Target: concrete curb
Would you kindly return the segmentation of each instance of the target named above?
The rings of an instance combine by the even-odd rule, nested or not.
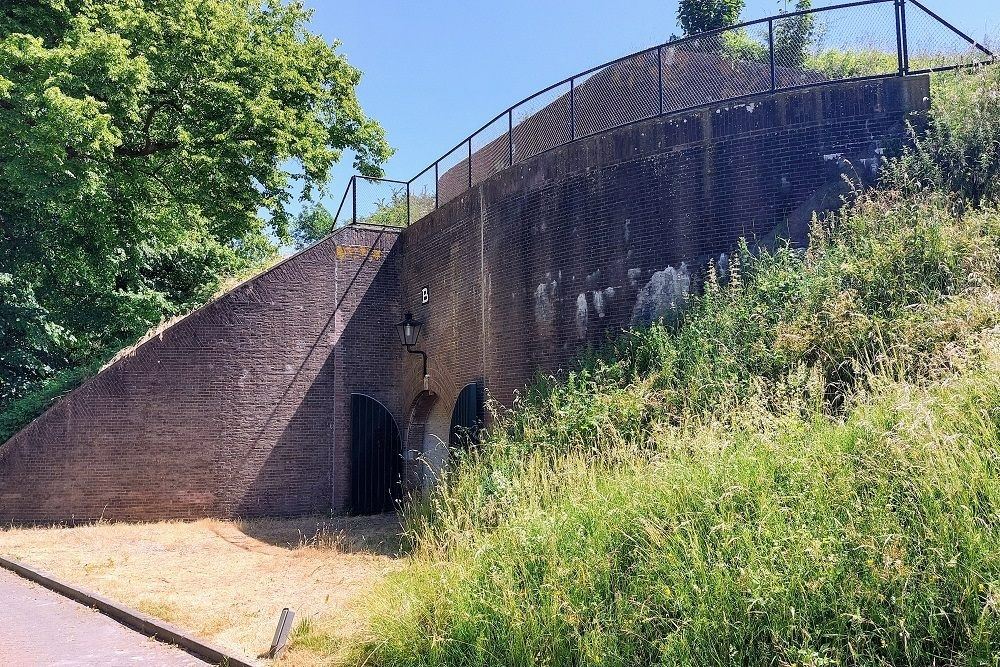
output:
[[[94,608],[118,622],[140,633],[162,642],[175,645],[210,663],[230,667],[259,667],[255,662],[231,654],[220,648],[198,639],[175,625],[164,622],[108,599],[96,593],[77,586],[72,586],[55,578],[51,575],[15,561],[0,557],[0,566],[17,574],[22,577],[84,605]]]

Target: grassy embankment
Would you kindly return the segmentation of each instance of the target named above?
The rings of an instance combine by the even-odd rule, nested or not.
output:
[[[693,298],[678,322],[628,333],[565,377],[542,381],[499,421],[479,450],[460,458],[433,496],[407,516],[414,547],[407,566],[372,594],[367,641],[353,649],[353,659],[368,665],[809,665],[994,664],[1000,651],[1000,209],[997,205],[1000,144],[1000,75],[993,69],[936,79],[930,131],[911,153],[887,166],[883,184],[814,226],[809,250],[740,251],[727,276],[710,269],[704,295]],[[313,625],[297,631],[298,650],[321,653],[335,649]]]

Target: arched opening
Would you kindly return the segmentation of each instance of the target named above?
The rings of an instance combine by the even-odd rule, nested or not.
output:
[[[393,511],[402,497],[401,477],[403,465],[400,432],[391,413],[377,400],[362,394],[351,394],[351,480],[350,511],[354,514],[367,515]]]
[[[470,383],[462,389],[457,399],[452,412],[449,436],[449,447],[454,448],[468,448],[478,443],[480,434],[484,421],[485,408],[482,391],[477,383]]]
[[[435,406],[438,402],[438,396],[434,391],[424,390],[417,395],[411,404],[407,420],[404,457],[405,461],[405,467],[403,487],[406,495],[419,495],[428,481],[429,473],[428,467],[429,463],[425,457],[426,449],[426,440],[435,438],[433,434],[429,432],[428,426]]]

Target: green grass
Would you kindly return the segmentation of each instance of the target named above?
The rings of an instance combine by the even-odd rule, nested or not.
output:
[[[523,489],[497,526],[475,527],[477,516],[455,517],[463,509],[451,504],[445,524],[456,520],[465,527],[450,542],[424,548],[405,572],[388,580],[375,597],[367,665],[607,665],[934,664],[986,664],[1000,647],[1000,550],[1000,459],[997,448],[1000,419],[1000,366],[993,356],[988,365],[929,392],[902,387],[841,422],[789,419],[769,429],[706,430],[690,437],[662,436],[656,456],[634,451],[605,458],[576,453],[554,459],[538,453],[504,469]]]
[[[887,169],[882,188],[860,195],[833,217],[815,224],[808,252],[783,247],[764,253],[741,248],[725,271],[709,268],[703,291],[675,322],[629,332],[561,378],[539,381],[512,410],[501,410],[481,447],[457,458],[428,500],[410,508],[407,520],[413,547],[407,569],[390,577],[369,598],[370,627],[351,659],[367,665],[1000,665],[1000,259],[1000,211],[989,176],[1000,130],[1000,110],[986,102],[999,88],[995,69],[936,79],[934,109],[927,134]]]

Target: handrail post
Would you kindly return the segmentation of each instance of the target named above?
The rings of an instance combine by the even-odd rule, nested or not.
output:
[[[663,48],[661,44],[657,49],[658,79],[658,115],[662,115],[664,112],[664,86],[663,65],[662,52]]]
[[[575,127],[575,77],[570,79],[570,131],[571,141],[576,138]]]
[[[352,224],[357,224],[357,180],[357,176],[352,176],[351,180],[352,194]]]
[[[513,127],[512,118],[512,107],[508,111],[508,152],[509,162],[508,166],[513,166],[513,138],[512,131]]]
[[[435,180],[435,209],[439,208],[439,162],[435,162],[434,166]]]
[[[407,217],[406,221],[408,227],[411,223],[411,201],[410,184],[409,180],[406,184],[406,196],[407,200],[406,205],[406,209]]]
[[[768,21],[769,57],[770,63],[770,71],[771,91],[776,91],[776,70],[775,55],[774,32],[773,18],[769,18]]]
[[[905,72],[905,65],[903,49],[903,36],[901,18],[901,4],[900,0],[895,0],[894,5],[895,11],[897,46],[898,70],[898,76],[903,76]]]
[[[909,73],[908,40],[906,18],[906,0],[899,0],[899,6],[900,28],[902,51],[902,70],[904,75]]]
[[[468,140],[468,186],[471,190],[473,184],[472,165],[472,148],[471,135]]]

